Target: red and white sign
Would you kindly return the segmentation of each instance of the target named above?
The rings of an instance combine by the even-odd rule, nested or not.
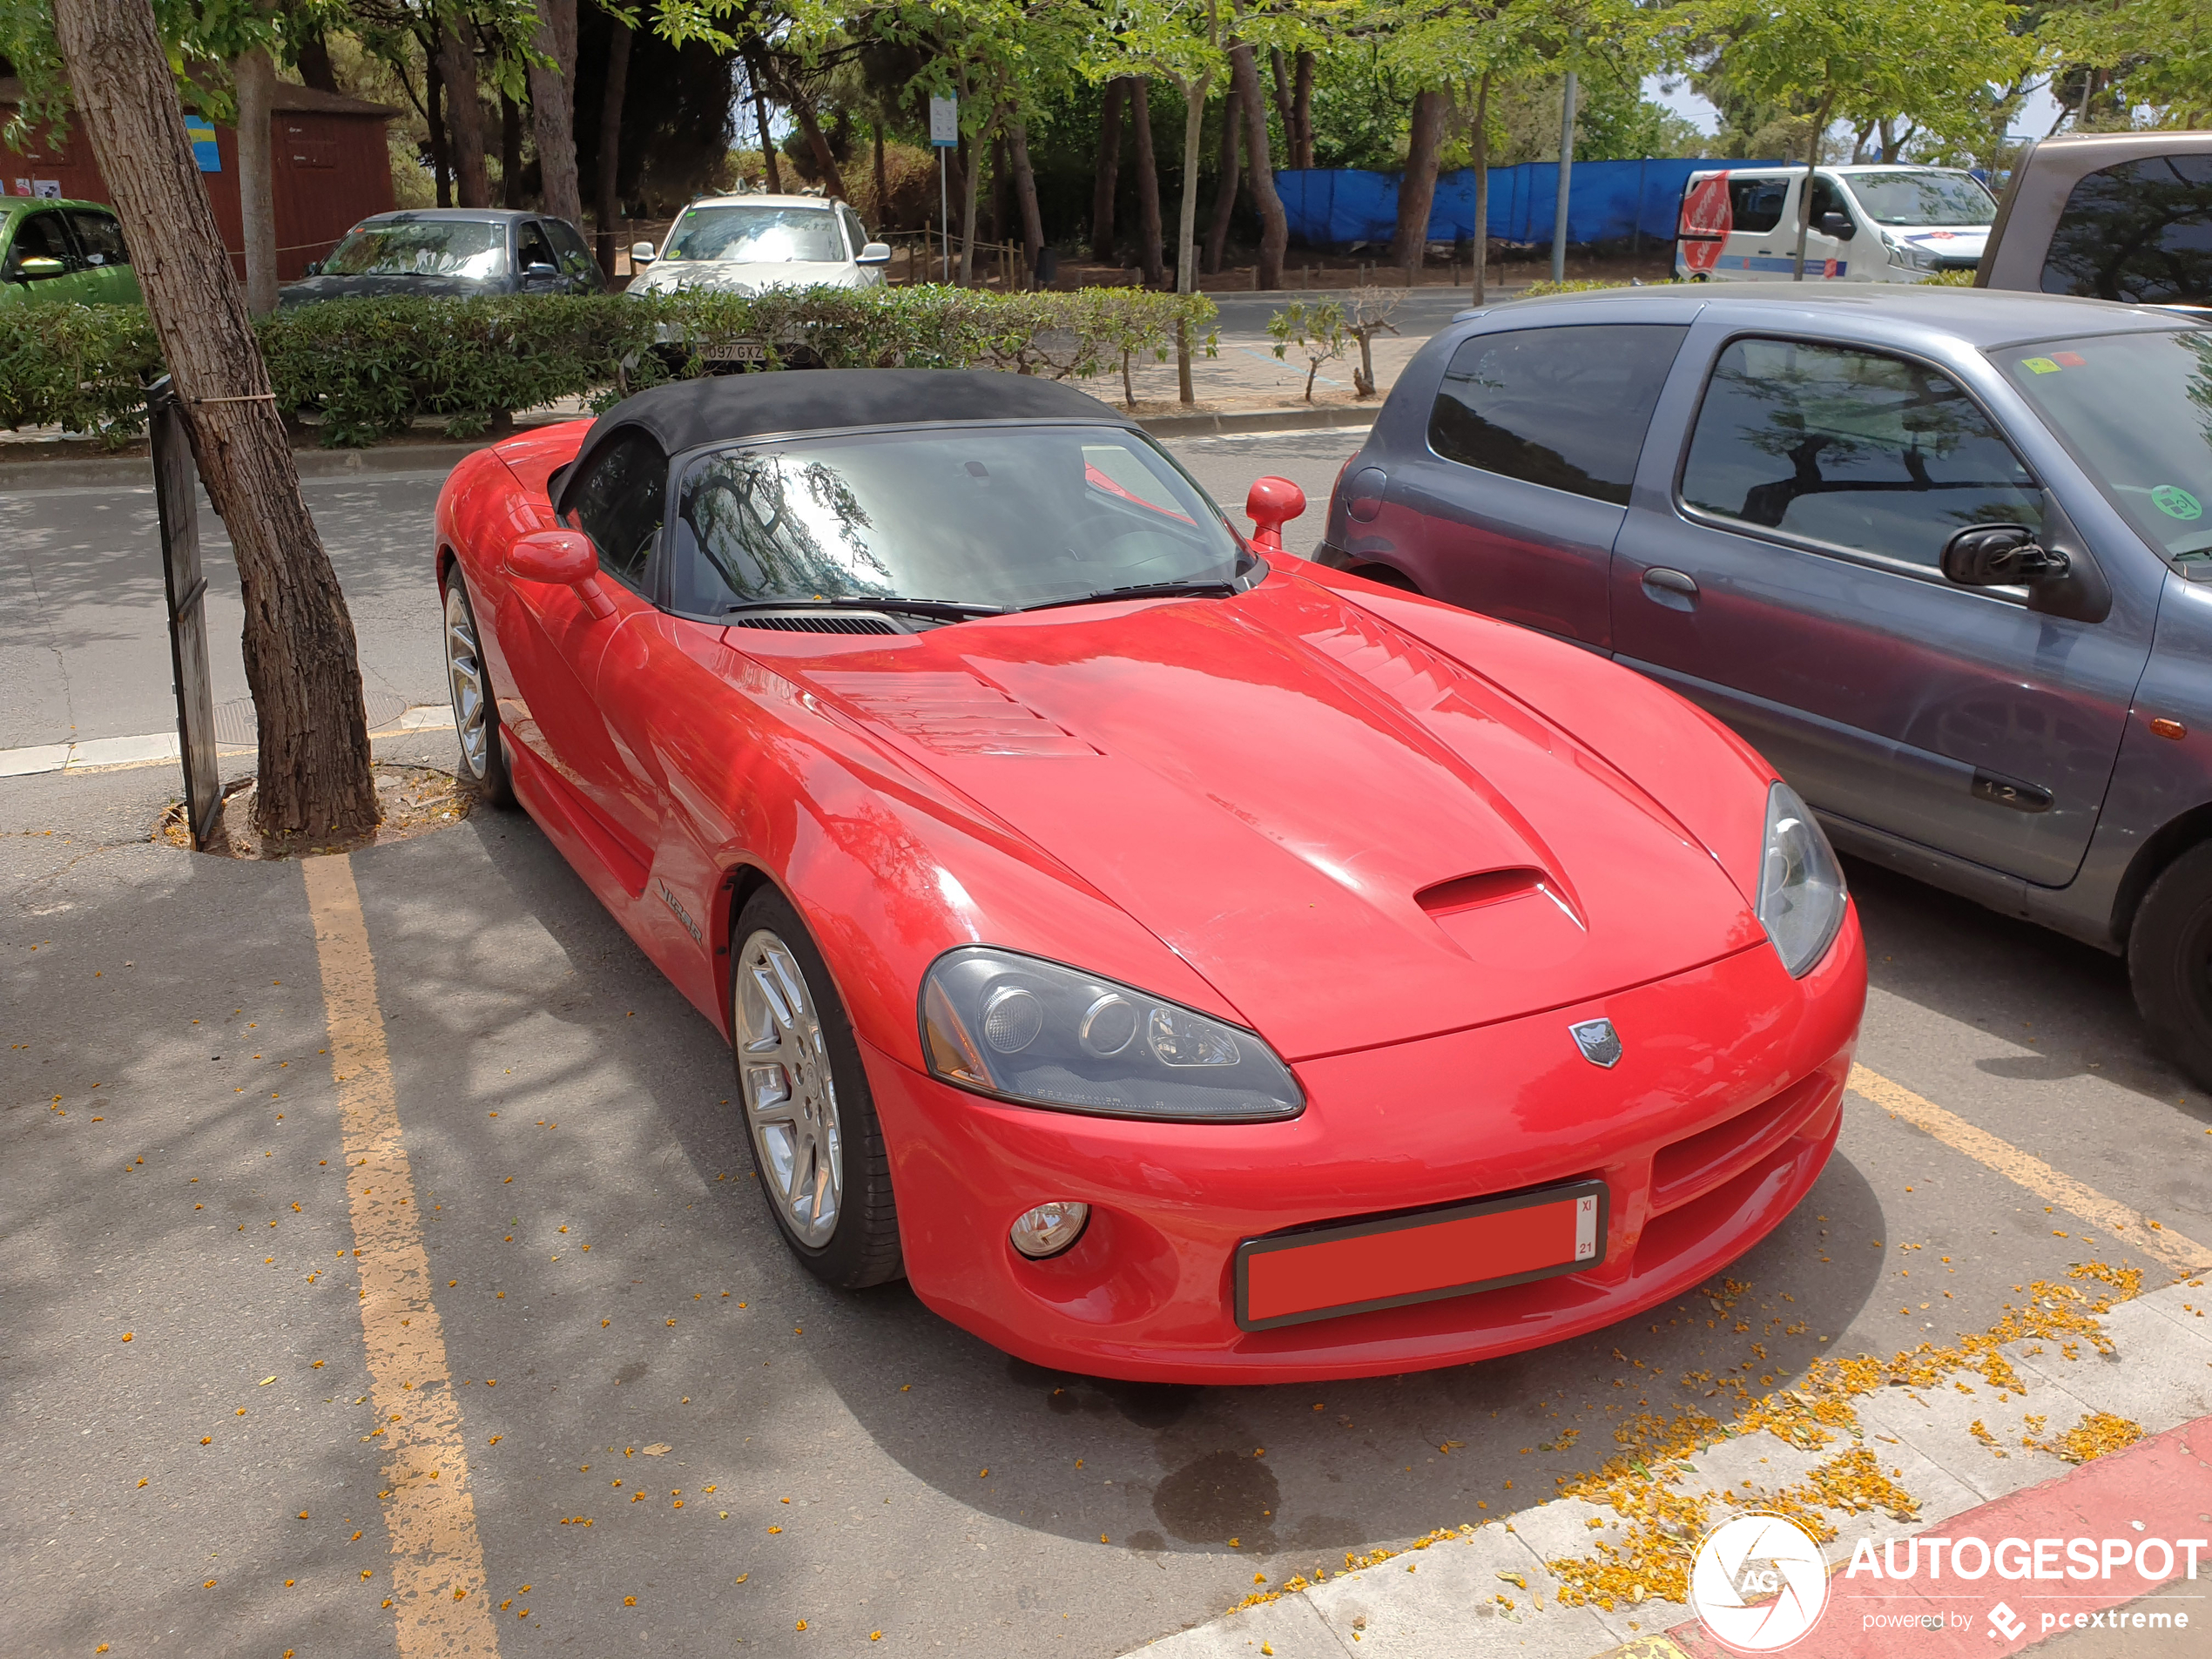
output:
[[[1716,267],[1732,227],[1732,206],[1729,186],[1730,172],[1724,171],[1701,179],[1686,193],[1678,228],[1683,264],[1692,272],[1710,273]]]

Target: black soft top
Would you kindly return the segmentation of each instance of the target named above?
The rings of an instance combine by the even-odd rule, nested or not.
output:
[[[599,451],[625,431],[642,430],[671,455],[701,447],[780,435],[927,422],[1049,420],[1135,428],[1136,421],[1074,387],[1037,377],[1001,372],[916,369],[789,370],[712,376],[658,386],[626,399],[597,418],[560,485],[583,475]]]

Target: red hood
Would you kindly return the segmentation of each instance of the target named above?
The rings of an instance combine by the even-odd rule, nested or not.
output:
[[[1756,943],[1764,934],[1741,894],[1706,848],[1617,770],[1494,685],[1318,585],[1281,575],[1239,599],[1072,609],[943,628],[857,651],[851,643],[794,658],[801,637],[775,637],[776,666],[1013,826],[1125,910],[1202,974],[1288,1058],[1345,1051],[1522,1015],[1669,975]],[[1746,770],[1743,811],[1757,815],[1764,793]],[[1688,716],[1685,754],[1710,765]],[[753,630],[730,631],[738,650],[764,644]],[[1064,954],[1081,965],[1082,941],[1069,940]]]

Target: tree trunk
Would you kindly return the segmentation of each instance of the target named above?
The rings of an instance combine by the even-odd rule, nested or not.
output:
[[[232,543],[244,598],[243,663],[257,710],[259,744],[256,827],[266,838],[329,840],[368,832],[379,819],[353,628],[342,594],[300,495],[296,470],[248,314],[230,268],[185,127],[169,61],[145,0],[56,0],[54,26],[79,114],[128,237],[133,265],[183,409],[199,473]],[[443,1639],[474,1638],[474,1621]]]
[[[842,199],[847,195],[839,168],[808,97],[779,66],[776,70],[779,91],[800,127],[825,185],[826,195]]]
[[[1255,282],[1258,289],[1281,289],[1284,255],[1287,246],[1287,220],[1273,179],[1266,105],[1258,85],[1252,46],[1240,44],[1231,50],[1234,83],[1246,118],[1250,182],[1262,228]]]
[[[1002,127],[993,138],[989,151],[991,172],[988,242],[1001,245],[1007,239],[1007,203],[1009,173],[1005,132]]]
[[[502,182],[501,186],[501,206],[514,211],[523,206],[522,109],[503,88],[500,91]]]
[[[1180,293],[1196,293],[1197,271],[1196,221],[1204,107],[1212,77],[1209,73],[1181,86],[1186,105],[1183,161],[1183,180],[1179,203],[1177,238],[1176,246],[1176,291]]]
[[[533,129],[541,171],[541,201],[543,212],[580,226],[583,215],[575,137],[574,82],[578,49],[577,0],[536,0],[537,22],[532,42],[535,50],[554,60],[551,67],[530,65],[528,74]],[[626,53],[628,31],[617,22],[615,51]]]
[[[873,150],[874,202],[873,212],[879,234],[889,226],[890,187],[888,181],[884,125],[879,118],[873,122]]]
[[[763,158],[763,164],[768,190],[772,193],[782,193],[783,188],[778,158],[771,134],[765,90],[765,75],[761,54],[756,46],[750,44],[743,50],[752,90]]]
[[[1164,280],[1162,241],[1162,224],[1158,180],[1149,110],[1149,85],[1145,77],[1131,78],[1130,109],[1135,139],[1136,180],[1140,215],[1138,254],[1147,286],[1160,287]]]
[[[1272,90],[1277,117],[1282,127],[1286,146],[1294,152],[1296,133],[1295,105],[1288,62],[1281,49],[1270,48]]]
[[[440,43],[440,66],[447,93],[447,125],[458,206],[470,209],[491,206],[486,159],[482,105],[478,91],[473,32],[465,19],[456,17],[447,24]]]
[[[631,30],[616,18],[608,54],[606,77],[597,131],[596,203],[598,258],[604,272],[611,279],[617,249],[615,226],[620,216],[618,195],[618,171],[621,156],[620,137],[628,68],[633,41]]]
[[[1123,109],[1130,83],[1127,78],[1116,78],[1107,84],[1096,170],[1091,223],[1091,248],[1093,259],[1104,263],[1115,258],[1114,232],[1120,157],[1120,144]]]
[[[1474,270],[1471,294],[1471,305],[1480,307],[1486,304],[1489,189],[1487,134],[1487,107],[1492,77],[1487,71],[1480,79],[1471,137],[1472,161],[1475,181]]]
[[[981,134],[976,134],[976,143],[968,149],[968,164],[964,168],[961,243],[958,268],[958,284],[964,288],[973,286],[979,199],[981,172]],[[987,132],[995,130],[1005,111],[994,108]],[[966,89],[962,86],[963,102]]]
[[[424,44],[426,59],[425,111],[431,153],[435,205],[442,209],[452,206],[452,177],[450,148],[444,116],[443,82],[436,34]]]
[[[1022,226],[1025,267],[1033,279],[1044,243],[1040,208],[1026,136],[1026,124],[1017,120],[1010,124],[1008,134],[1013,186]]]
[[[1425,260],[1428,227],[1437,179],[1440,152],[1448,102],[1443,91],[1428,89],[1415,95],[1411,115],[1408,158],[1399,195],[1399,211],[1392,253],[1393,261],[1407,271],[1409,287],[1416,280]]]
[[[327,48],[320,29],[302,38],[298,47],[297,65],[303,84],[316,90],[334,93],[341,92]]]
[[[1310,170],[1315,166],[1312,102],[1317,55],[1312,51],[1300,51],[1297,56],[1293,94],[1295,134],[1286,133],[1286,142],[1291,145],[1294,167]]]
[[[1224,100],[1219,155],[1219,171],[1213,213],[1206,238],[1204,269],[1210,273],[1220,272],[1240,181],[1241,103],[1233,82]]]
[[[1811,202],[1819,145],[1835,96],[1831,91],[1824,95],[1817,107],[1808,141],[1804,176],[1800,195],[1797,233],[1794,256],[1793,281],[1804,280],[1804,255],[1810,227]]]
[[[273,105],[276,79],[274,66],[266,51],[258,48],[235,59],[232,66],[238,102],[237,147],[242,222],[245,287],[249,313],[264,316],[278,308],[278,255],[273,199]]]

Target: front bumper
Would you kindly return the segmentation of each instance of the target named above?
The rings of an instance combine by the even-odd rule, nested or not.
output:
[[[1816,1181],[1832,1149],[1865,996],[1865,954],[1854,910],[1821,966],[1793,982],[1764,944],[1669,979],[1526,1018],[1293,1065],[1311,1103],[1301,1118],[1280,1124],[1213,1126],[1129,1122],[1010,1106],[968,1095],[863,1045],[872,1091],[890,1144],[907,1278],[924,1302],[951,1321],[1021,1359],[1089,1375],[1203,1383],[1280,1381],[1399,1372],[1517,1352],[1602,1326],[1692,1286],[1741,1255],[1779,1223]],[[1585,1177],[1607,1184],[1609,1215],[1602,1260],[1588,1271],[1471,1294],[1256,1332],[1239,1330],[1234,1316],[1234,1258],[1241,1240],[1314,1223],[1474,1199]],[[1018,1258],[1006,1238],[1014,1217],[1045,1199],[1080,1199],[1094,1208],[1087,1231],[1066,1254],[1042,1263]],[[1582,1060],[1566,1028],[1600,1016],[1613,1020],[1627,1053],[1606,1071]]]

